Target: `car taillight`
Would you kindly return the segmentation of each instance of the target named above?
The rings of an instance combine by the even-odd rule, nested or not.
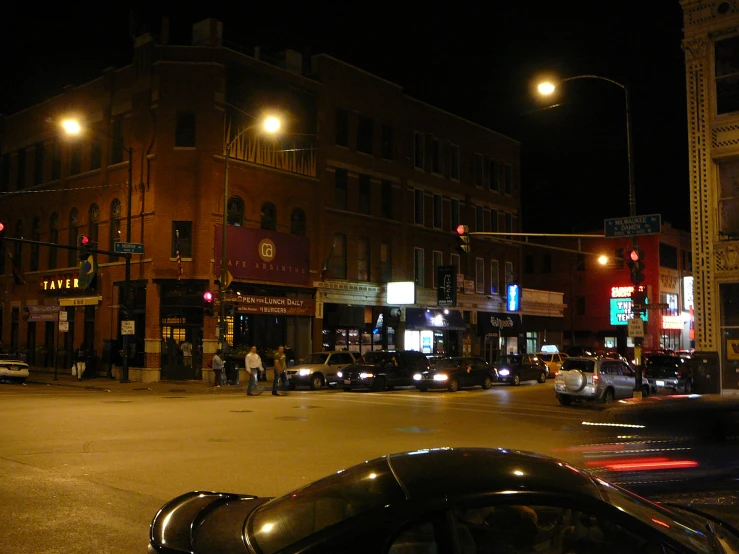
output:
[[[595,373],[594,372],[592,379],[593,385],[598,385],[599,381],[599,374]]]

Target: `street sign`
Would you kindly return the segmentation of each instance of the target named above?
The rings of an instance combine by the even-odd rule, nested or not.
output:
[[[66,310],[60,310],[59,313],[59,321],[68,321],[68,314]]]
[[[69,330],[69,321],[60,321],[59,324],[59,331],[64,332],[68,332]]]
[[[90,297],[83,297],[61,298],[59,300],[59,306],[77,306],[98,305],[102,299],[102,297],[96,296],[92,296]]]
[[[649,215],[617,218],[605,219],[604,226],[604,233],[607,238],[654,234],[659,234],[661,231],[661,214],[651,214]]]
[[[628,336],[634,338],[644,338],[644,323],[642,319],[637,317],[628,320]]]
[[[124,254],[128,253],[131,254],[144,254],[144,247],[143,243],[116,242],[114,242],[114,252]]]
[[[55,321],[60,308],[58,305],[36,305],[27,307],[29,313],[27,321],[31,322],[50,321]]]
[[[135,335],[135,320],[121,320],[121,335]]]

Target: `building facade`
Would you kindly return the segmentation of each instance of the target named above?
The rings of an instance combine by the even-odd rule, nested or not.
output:
[[[460,255],[454,230],[461,222],[478,231],[518,231],[520,206],[520,146],[518,142],[404,95],[402,88],[328,56],[304,57],[289,50],[272,59],[258,50],[244,54],[222,46],[222,23],[209,19],[193,25],[192,45],[168,45],[166,27],[158,39],[147,33],[135,39],[131,66],[106,70],[101,77],[1,120],[0,220],[6,224],[9,236],[68,246],[70,250],[6,241],[0,264],[0,336],[8,347],[24,352],[35,365],[71,364],[71,350],[83,343],[105,366],[121,362],[121,320],[134,321],[130,343],[131,379],[149,381],[165,378],[210,378],[207,364],[218,346],[218,303],[212,317],[202,295],[211,290],[218,299],[222,257],[227,263],[226,338],[234,353],[255,343],[267,355],[280,344],[287,344],[300,356],[323,349],[369,350],[396,347],[451,354],[484,351],[494,331],[478,333],[478,314],[521,320],[520,314],[506,314],[504,289],[520,278],[520,250],[516,245],[473,239],[471,254]],[[97,250],[114,251],[116,242],[127,242],[129,217],[131,242],[143,245],[143,254],[132,254],[129,297],[124,299],[125,260],[109,253],[97,253],[98,273],[93,289],[79,289],[78,237],[88,236]],[[522,313],[562,319],[562,300],[532,291],[523,295]],[[456,266],[458,305],[440,309],[437,304],[437,267]],[[413,281],[416,295],[408,305],[387,305],[387,282]],[[260,134],[255,121],[267,113],[280,117],[284,132],[271,138]],[[83,122],[83,134],[75,139],[61,137],[57,122],[72,115]],[[490,350],[518,348],[524,328],[518,324],[515,336],[491,342]],[[226,149],[229,153],[226,252],[222,254]],[[193,367],[183,365],[178,345],[186,339],[196,347]],[[60,326],[36,306],[60,306],[69,324]]]
[[[739,185],[739,47],[739,3],[735,0],[681,0],[684,17],[684,48],[686,59],[686,70],[691,198],[691,220],[695,261],[695,325],[696,347],[698,351],[716,353],[721,363],[721,390],[739,392]]]
[[[627,321],[633,317],[631,295],[633,288],[630,271],[624,258],[633,247],[629,238],[605,238],[601,237],[576,239],[570,238],[548,238],[535,241],[540,244],[575,251],[571,253],[541,247],[525,246],[523,261],[523,283],[529,287],[547,287],[562,293],[565,301],[563,343],[564,347],[581,346],[597,350],[615,350],[624,355],[632,355],[633,342],[627,335]],[[645,266],[643,287],[647,294],[644,348],[682,350],[694,348],[692,253],[689,233],[673,229],[669,223],[664,223],[661,234],[638,236],[638,247]],[[604,265],[598,258],[602,255],[608,259]]]

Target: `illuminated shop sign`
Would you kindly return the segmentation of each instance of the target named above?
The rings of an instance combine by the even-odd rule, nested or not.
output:
[[[41,289],[45,291],[74,290],[80,288],[79,286],[78,277],[57,277],[41,280],[40,285]]]
[[[682,317],[678,316],[664,315],[662,318],[662,329],[682,330],[684,325],[683,322]]]
[[[693,276],[683,277],[683,311],[689,311],[694,305],[694,280]]]
[[[507,284],[507,299],[506,303],[507,311],[512,312],[516,312],[520,310],[521,298],[521,290],[520,285],[516,284]]]
[[[634,286],[619,286],[611,288],[610,309],[610,325],[627,325],[629,320],[633,318],[632,303],[631,296],[634,291]],[[644,321],[648,321],[648,315],[646,312],[641,316]]]

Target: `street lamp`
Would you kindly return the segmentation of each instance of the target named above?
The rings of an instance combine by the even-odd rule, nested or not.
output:
[[[607,265],[609,261],[609,258],[605,255],[600,255],[598,258],[598,263],[603,266]]]
[[[128,159],[128,201],[126,223],[126,242],[131,243],[132,195],[132,160],[133,148],[124,146]],[[125,254],[125,275],[123,301],[124,318],[130,317],[128,306],[130,291],[131,269],[131,254]],[[123,343],[123,364],[120,381],[122,383],[129,383],[129,367],[129,334],[122,335]],[[66,134],[72,136],[77,136],[81,134],[83,129],[89,129],[89,127],[85,127],[76,119],[70,118],[62,121],[61,126]],[[94,130],[113,140],[112,136],[100,130]]]
[[[281,126],[281,121],[277,116],[266,116],[263,120],[245,128],[235,135],[234,138],[225,144],[225,165],[222,230],[222,234],[221,271],[219,289],[220,307],[219,315],[220,319],[220,333],[221,347],[225,353],[226,337],[227,333],[226,308],[225,296],[227,275],[227,261],[226,248],[227,240],[229,185],[229,162],[231,150],[236,141],[248,131],[260,126],[265,133],[274,134],[280,130]]]

